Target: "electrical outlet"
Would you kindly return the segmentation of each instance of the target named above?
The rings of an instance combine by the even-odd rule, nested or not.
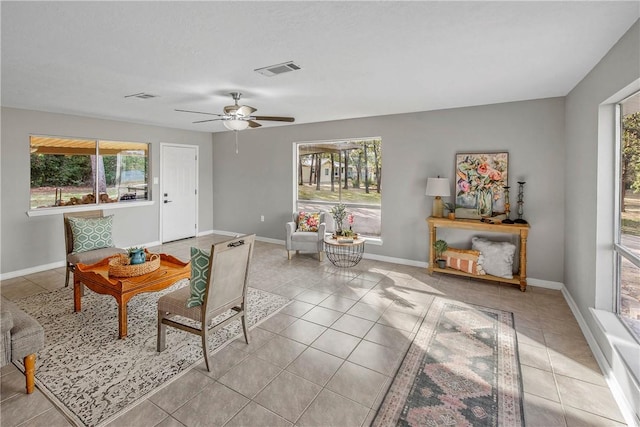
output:
[[[264,215],[261,215],[260,219],[262,223],[263,221],[264,223]]]

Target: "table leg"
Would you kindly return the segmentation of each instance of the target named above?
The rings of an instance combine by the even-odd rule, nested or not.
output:
[[[429,236],[430,240],[429,245],[430,245],[429,252],[429,257],[428,270],[429,274],[432,274],[434,270],[435,259],[435,255],[434,251],[433,246],[436,240],[436,231],[434,226],[430,222],[429,227]]]
[[[81,308],[82,284],[77,276],[78,276],[77,272],[75,272],[73,276],[74,276],[74,280],[73,284],[74,288],[74,312],[80,312]]]
[[[526,273],[527,265],[526,267],[527,237],[528,233],[525,231],[521,231],[520,238],[520,290],[525,293],[527,284],[526,281],[526,277],[527,271]]]
[[[127,301],[120,299],[118,302],[118,306],[119,328],[119,338],[122,339],[126,337],[127,335]]]

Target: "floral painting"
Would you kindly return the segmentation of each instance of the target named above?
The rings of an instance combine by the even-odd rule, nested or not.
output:
[[[505,213],[505,200],[503,187],[507,185],[508,157],[508,152],[498,152],[496,153],[456,153],[456,206],[461,208],[476,209],[478,215],[485,217]]]

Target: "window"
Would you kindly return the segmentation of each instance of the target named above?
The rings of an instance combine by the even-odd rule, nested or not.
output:
[[[636,338],[640,341],[640,91],[620,103],[617,108],[619,121],[617,141],[619,146],[618,155],[617,227],[614,246],[617,259],[616,268],[617,313]]]
[[[30,208],[34,209],[87,204],[100,204],[151,199],[148,190],[149,143],[109,141],[41,136],[30,136]]]
[[[347,140],[297,143],[296,210],[316,211],[321,210],[328,211],[338,203],[343,203],[354,218],[353,231],[368,237],[381,237],[381,210],[382,142],[380,138],[364,138]],[[324,174],[317,174],[313,171],[322,170],[328,171]]]

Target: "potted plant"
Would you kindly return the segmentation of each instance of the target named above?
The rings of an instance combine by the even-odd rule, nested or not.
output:
[[[141,247],[133,247],[129,249],[128,248],[128,253],[131,265],[141,264],[145,262],[146,262],[146,258],[145,249],[142,245]]]
[[[448,219],[453,220],[455,219],[455,213],[456,207],[454,203],[446,202],[445,204],[444,202],[444,207],[449,211],[448,215]]]
[[[344,236],[342,227],[344,219],[347,216],[346,207],[344,204],[340,203],[339,204],[331,208],[330,212],[334,220],[335,224],[335,236]]]
[[[446,268],[446,260],[441,258],[442,254],[448,249],[448,244],[443,240],[438,240],[433,244],[433,248],[435,252],[436,261],[438,265],[438,267],[443,269]]]

